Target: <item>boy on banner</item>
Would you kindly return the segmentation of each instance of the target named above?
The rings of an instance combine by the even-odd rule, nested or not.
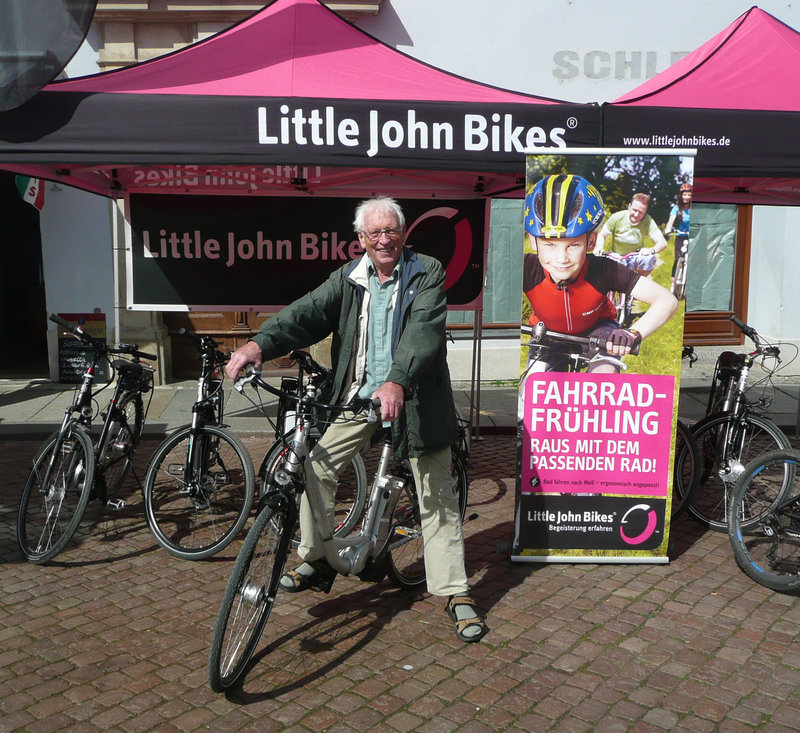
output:
[[[592,357],[589,372],[610,373],[619,372],[618,360],[669,320],[677,308],[677,301],[671,293],[653,281],[611,259],[590,254],[595,247],[598,229],[603,222],[605,210],[599,191],[580,175],[545,175],[526,197],[524,225],[535,253],[524,256],[523,290],[532,308],[530,324],[543,323],[548,330],[584,337],[599,337],[606,347]],[[608,292],[622,292],[651,306],[633,328],[624,328],[614,319],[615,311]],[[567,354],[556,349],[549,349],[546,357],[535,359],[530,355],[526,372],[567,371]]]

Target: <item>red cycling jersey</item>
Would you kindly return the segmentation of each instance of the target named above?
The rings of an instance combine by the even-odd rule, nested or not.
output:
[[[523,270],[523,290],[533,308],[530,324],[543,322],[548,329],[569,334],[579,334],[589,329],[601,319],[615,319],[615,308],[606,293],[613,291],[629,294],[641,276],[636,272],[608,258],[588,254],[578,276],[572,281],[566,281],[556,284],[544,270],[535,254],[525,254]]]

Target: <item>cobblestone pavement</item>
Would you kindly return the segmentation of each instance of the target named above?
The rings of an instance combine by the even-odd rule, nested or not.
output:
[[[212,693],[205,677],[209,640],[218,605],[236,547],[211,560],[194,563],[173,558],[157,547],[148,532],[134,482],[124,511],[111,515],[90,509],[79,536],[51,565],[39,567],[23,562],[14,541],[17,503],[36,442],[6,440],[0,447],[0,470],[5,478],[0,496],[0,589],[0,731],[32,731],[457,731],[731,731],[800,729],[800,649],[795,641],[800,622],[799,599],[774,593],[751,582],[735,565],[726,535],[704,531],[688,517],[675,525],[669,565],[513,565],[507,558],[513,518],[514,450],[511,436],[488,435],[473,444],[469,513],[478,515],[466,525],[468,572],[492,632],[479,644],[459,644],[439,602],[424,594],[405,596],[386,581],[375,585],[339,577],[330,596],[311,593],[280,597],[270,621],[270,645],[262,644],[241,688],[226,696]],[[148,439],[139,449],[139,475],[157,442]],[[255,456],[264,450],[261,440],[246,441]]]

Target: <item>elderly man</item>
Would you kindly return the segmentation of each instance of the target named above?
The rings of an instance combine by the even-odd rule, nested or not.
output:
[[[450,446],[457,438],[455,411],[446,357],[445,326],[446,321],[445,270],[439,261],[404,248],[405,220],[400,206],[393,199],[382,197],[362,202],[356,210],[354,226],[366,254],[336,270],[327,281],[266,321],[253,339],[233,353],[225,371],[232,379],[247,363],[256,363],[317,343],[332,333],[330,392],[322,397],[343,404],[357,396],[380,398],[382,420],[391,423],[395,456],[408,457],[419,493],[427,584],[430,593],[448,598],[445,609],[455,625],[458,638],[466,642],[477,642],[488,630],[468,594],[459,506],[450,475]],[[362,420],[331,424],[311,454],[311,477],[325,496],[333,496],[339,471],[370,439],[379,426]],[[281,587],[288,592],[298,592],[311,588],[328,592],[337,573],[327,562],[305,498],[301,505],[301,542],[298,552],[304,562],[281,578]]]

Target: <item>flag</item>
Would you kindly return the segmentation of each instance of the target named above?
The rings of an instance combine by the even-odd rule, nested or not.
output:
[[[16,186],[23,200],[29,203],[39,211],[41,211],[44,205],[44,182],[37,178],[33,178],[26,176],[16,175]]]

